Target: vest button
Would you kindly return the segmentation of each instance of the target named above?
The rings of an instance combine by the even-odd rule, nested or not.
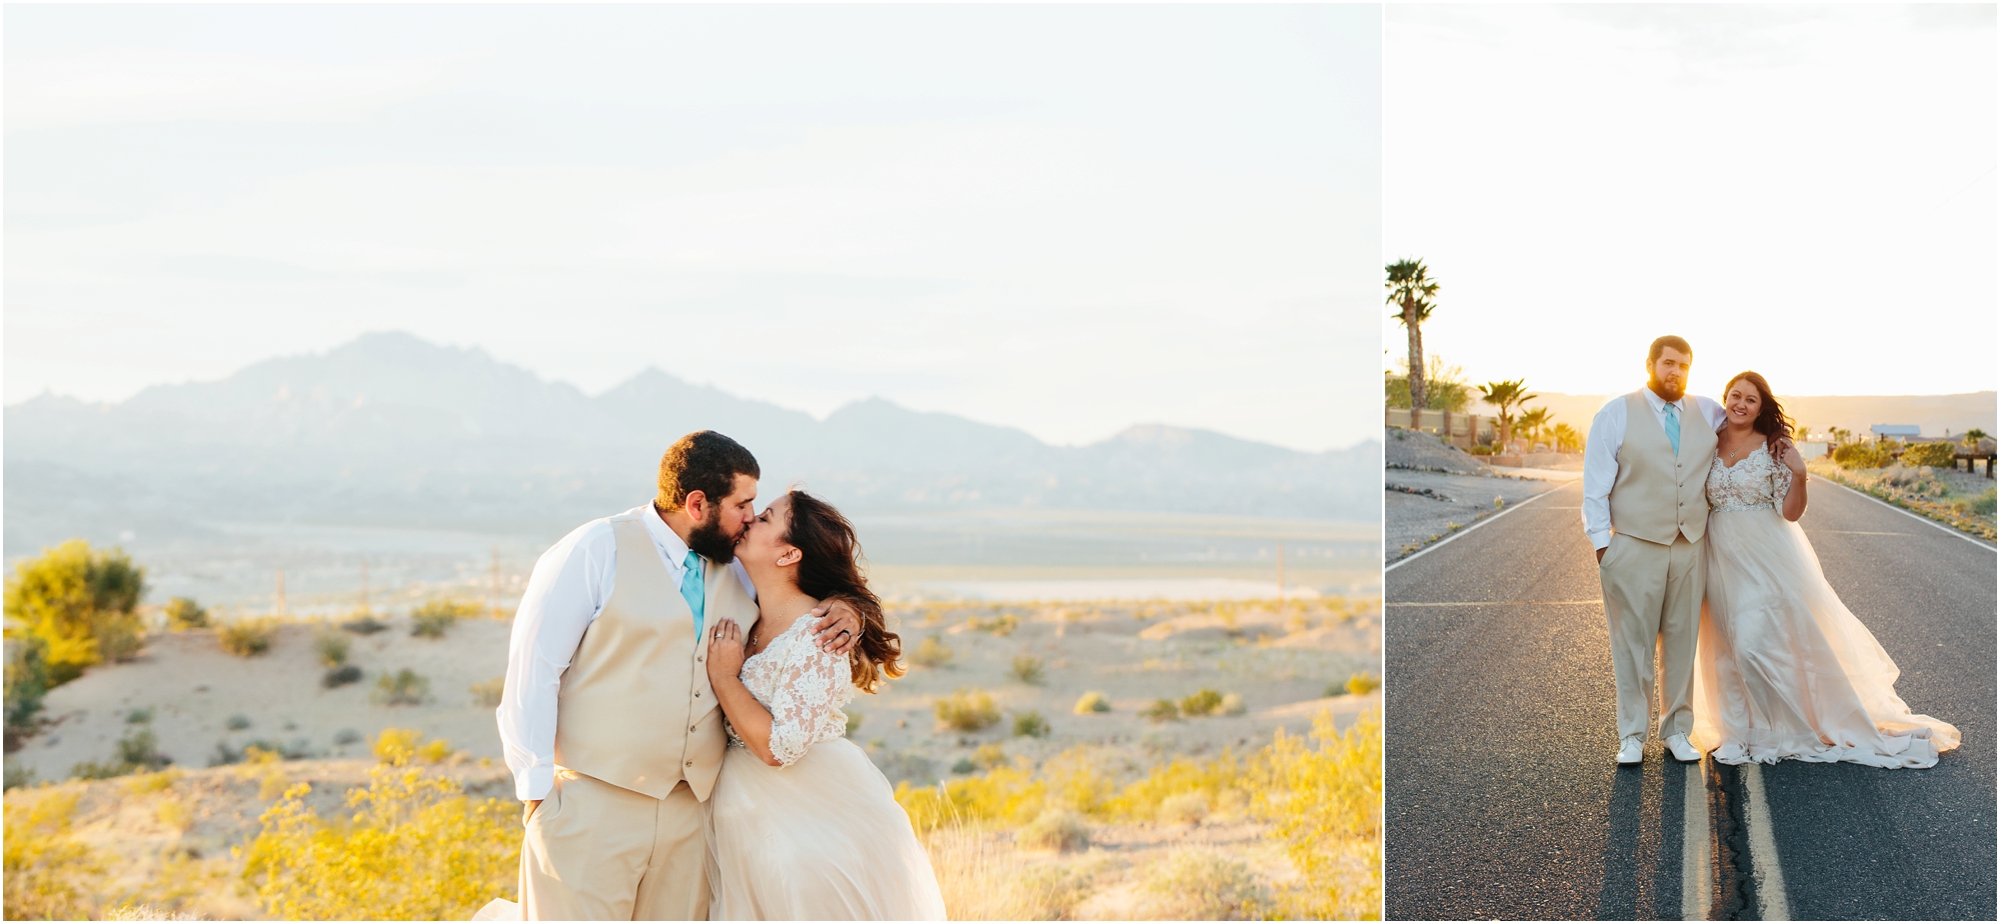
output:
[[[690,726],[690,732],[698,731],[698,726]]]
[[[694,694],[695,699],[696,698],[700,698],[702,694],[698,691]]]
[[[694,762],[695,761],[689,760],[684,764],[688,767],[692,767]]]

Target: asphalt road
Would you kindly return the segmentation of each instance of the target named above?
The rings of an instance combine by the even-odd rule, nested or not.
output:
[[[1688,773],[1651,743],[1643,766],[1621,770],[1612,761],[1616,737],[1608,643],[1595,565],[1580,526],[1581,483],[1571,483],[1388,572],[1386,583],[1386,913],[1391,919],[1680,919]],[[1835,589],[1903,668],[1898,690],[1914,709],[1957,724],[1965,742],[1932,770],[1914,771],[1788,762],[1762,769],[1771,825],[1793,919],[1995,919],[1995,552],[1874,501],[1820,481],[1803,524]],[[1757,914],[1717,902],[1718,914]]]

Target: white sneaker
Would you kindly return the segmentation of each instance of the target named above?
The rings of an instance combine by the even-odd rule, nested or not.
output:
[[[1638,736],[1631,736],[1623,739],[1616,758],[1620,765],[1642,763],[1644,751],[1642,738]]]
[[[1666,739],[1664,743],[1675,759],[1685,763],[1699,761],[1703,754],[1690,743],[1685,734],[1677,734]]]

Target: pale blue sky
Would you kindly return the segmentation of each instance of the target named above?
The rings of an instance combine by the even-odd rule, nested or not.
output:
[[[1994,5],[1652,5],[1391,6],[1385,26],[1385,250],[1426,260],[1443,288],[1425,345],[1478,382],[1524,377],[1535,391],[1614,394],[1643,385],[1646,346],[1661,333],[1684,335],[1696,349],[1691,391],[1716,396],[1735,372],[1755,368],[1783,395],[1945,394],[1993,389],[1996,381],[1995,86]],[[1391,321],[1382,334],[1386,360],[1406,355],[1403,329]]]
[[[1194,426],[1310,450],[1344,447],[1375,432],[1379,314],[1380,22],[1376,7],[1037,6],[9,6],[6,10],[6,402],[44,391],[118,400],[151,383],[214,378],[269,355],[324,350],[367,330],[392,328],[472,346],[595,393],[647,365],[817,414],[866,395],[1024,428],[1051,442],[1091,442],[1142,420]]]

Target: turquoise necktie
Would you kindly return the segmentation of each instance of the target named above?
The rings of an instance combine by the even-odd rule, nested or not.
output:
[[[1666,418],[1665,416],[1664,428],[1675,455],[1679,454],[1681,433],[1676,404],[1668,403],[1665,407]]]
[[[700,637],[703,628],[705,599],[703,562],[699,554],[690,549],[684,561],[686,572],[681,583],[681,593],[692,611],[697,637]]]

